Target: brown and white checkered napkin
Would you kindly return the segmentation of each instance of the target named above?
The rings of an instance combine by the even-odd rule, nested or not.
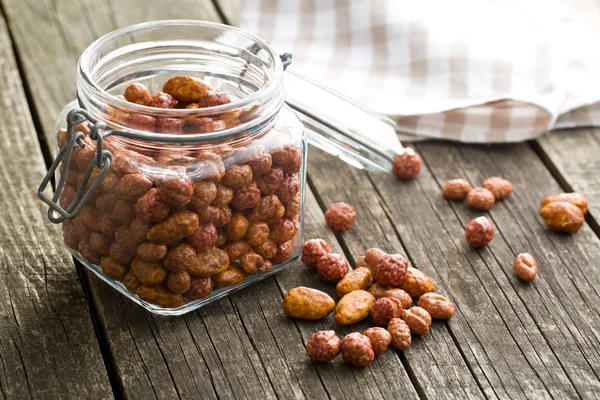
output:
[[[269,41],[278,52],[291,52],[294,56],[293,67],[308,76],[394,119],[402,136],[414,136],[476,142],[509,142],[531,139],[550,129],[580,126],[600,125],[600,56],[596,42],[600,36],[600,7],[591,0],[502,1],[360,0],[242,0],[240,27]]]

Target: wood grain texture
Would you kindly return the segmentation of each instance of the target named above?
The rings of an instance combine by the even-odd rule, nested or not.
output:
[[[583,193],[589,198],[589,215],[588,220],[598,235],[600,231],[599,223],[600,215],[600,129],[578,129],[576,130],[562,130],[547,133],[534,142],[534,146],[554,176],[566,191],[575,191]],[[544,194],[552,194],[548,188]]]
[[[310,161],[311,181],[321,196],[331,195],[330,202],[348,199],[356,202],[357,211],[366,214],[357,216],[357,222],[373,223],[372,210],[381,202],[393,220],[405,250],[413,264],[431,276],[437,284],[437,290],[453,299],[457,306],[457,314],[448,324],[451,335],[487,397],[516,398],[534,397],[593,398],[598,388],[596,338],[592,333],[597,325],[597,291],[593,289],[599,274],[592,260],[577,255],[595,255],[598,250],[598,240],[588,228],[579,233],[579,243],[569,243],[572,238],[559,236],[547,231],[536,215],[540,190],[558,186],[543,165],[527,145],[491,147],[492,158],[480,147],[428,143],[417,145],[431,171],[425,167],[416,181],[404,183],[389,175],[376,175],[372,177],[378,192],[374,192],[367,178],[357,181],[350,179],[345,190],[346,180],[322,180],[320,185],[313,178],[335,174],[342,176],[363,174],[337,160],[313,151]],[[502,174],[515,182],[517,194],[493,207],[491,214],[499,232],[491,246],[479,252],[469,249],[464,240],[464,227],[475,214],[461,204],[448,203],[441,195],[440,187],[448,179],[467,176],[474,184],[487,176]],[[541,271],[548,267],[553,280],[547,285],[545,277],[540,278],[531,286],[521,285],[511,271],[515,254],[529,250],[539,259]],[[550,260],[558,255],[570,258],[577,257],[575,264],[583,266],[585,272],[574,283],[566,267],[576,260]],[[366,205],[357,200],[356,192],[371,193],[371,207],[364,213]],[[568,299],[582,291],[585,299],[567,307]],[[508,232],[515,233],[510,242],[506,239]],[[408,365],[413,368],[414,362],[407,354]],[[527,193],[527,200],[519,199],[520,193]],[[352,230],[341,236],[352,238]],[[431,343],[432,338],[426,336],[422,341]],[[538,237],[537,248],[530,245]],[[564,244],[558,250],[556,241]]]
[[[559,191],[559,186],[527,144],[487,147],[425,143],[417,146],[427,166],[416,181],[402,184],[388,176],[373,177],[376,185],[388,206],[413,262],[437,278],[456,302],[460,314],[449,325],[470,365],[480,365],[496,394],[514,398],[530,396],[576,397],[592,398],[597,395],[600,383],[598,379],[598,323],[598,280],[600,276],[597,263],[600,242],[587,225],[575,236],[558,235],[547,230],[537,214],[540,199],[547,190]],[[482,214],[468,209],[461,203],[447,202],[440,194],[440,188],[447,179],[464,176],[475,185],[491,175],[503,175],[514,183],[515,191],[511,197],[499,203],[488,213],[497,229],[496,237],[490,245],[479,252],[468,248],[464,240],[464,227],[470,219]],[[526,251],[533,253],[540,266],[540,274],[532,285],[522,285],[513,274],[512,265],[515,255]],[[393,197],[401,189],[403,195]]]
[[[314,365],[305,357],[305,345],[314,330],[335,329],[340,335],[369,327],[368,321],[351,327],[338,327],[333,318],[315,322],[290,321],[281,312],[281,298],[288,289],[300,285],[315,287],[334,295],[334,287],[319,280],[314,272],[298,263],[282,273],[191,314],[175,318],[150,315],[88,273],[85,280],[107,345],[105,352],[117,376],[118,394],[131,398],[506,398],[594,398],[600,392],[599,299],[599,240],[586,225],[576,236],[559,236],[547,231],[537,216],[538,201],[550,190],[561,190],[529,145],[484,147],[419,143],[427,167],[415,182],[402,183],[390,176],[370,176],[311,148],[310,182],[317,196],[307,192],[306,237],[323,237],[354,263],[357,256],[373,245],[404,254],[434,279],[439,291],[456,301],[458,313],[449,323],[435,323],[430,335],[415,339],[412,347],[404,353],[387,352],[366,370],[346,367],[339,358],[330,364]],[[35,187],[44,169],[40,155],[37,176],[23,178],[0,199],[12,202],[14,211],[0,226],[3,255],[8,273],[0,275],[0,358],[0,396],[20,398],[39,393],[39,397],[59,397],[71,392],[97,398],[110,396],[110,388],[88,320],[81,321],[88,311],[73,271],[60,269],[71,265],[69,258],[42,233],[56,230],[47,224],[40,205],[35,198],[15,201],[24,188]],[[239,0],[209,0],[161,1],[31,1],[2,0],[22,63],[34,106],[50,144],[54,139],[54,122],[59,111],[74,95],[77,57],[94,39],[118,27],[154,19],[191,18],[219,21],[220,13],[235,25]],[[456,176],[466,176],[474,183],[498,173],[514,181],[516,192],[489,212],[498,232],[491,246],[478,252],[467,248],[463,240],[464,226],[475,214],[461,204],[449,203],[440,196],[440,184]],[[339,199],[352,203],[360,214],[353,230],[335,236],[324,224],[322,208]],[[512,259],[521,251],[533,252],[540,265],[540,275],[532,285],[521,284],[512,273]],[[539,144],[558,171],[583,171],[584,165],[559,164],[564,151],[581,149],[580,138],[567,147],[561,139],[552,150]],[[0,178],[9,181],[13,171],[35,175],[29,158],[26,165],[2,165]],[[592,192],[596,187],[586,171],[580,175],[561,175]],[[15,232],[10,225],[17,216],[38,221]],[[22,139],[39,152],[34,136]],[[26,146],[6,139],[3,146]],[[30,120],[19,123],[33,132]],[[28,237],[36,237],[35,247],[25,241]],[[586,143],[589,148],[597,139],[594,135]],[[593,161],[591,152],[580,156]],[[332,181],[333,174],[344,178]]]
[[[392,353],[387,363],[374,365],[370,371],[359,374],[360,380],[356,381],[356,374],[341,373],[325,379],[328,369],[316,368],[306,359],[304,344],[313,330],[301,329],[292,321],[282,318],[281,305],[283,284],[273,278],[200,311],[178,318],[161,318],[145,312],[87,273],[87,281],[109,349],[123,394],[131,398],[197,397],[320,398],[330,396],[337,397],[339,391],[349,397],[377,398],[386,395],[406,394],[416,398],[416,393],[399,359]],[[96,25],[89,35],[96,36],[117,26],[125,25],[143,20],[168,17],[163,14],[146,14],[160,9],[147,4],[134,14],[116,8],[122,3],[108,3],[110,12],[105,21],[95,21]],[[89,8],[68,9],[69,17],[60,23],[63,30],[79,29],[68,25],[68,20],[92,18]],[[189,17],[190,4],[183,4],[172,16]],[[68,46],[77,49],[94,38],[90,36],[90,40],[78,38],[81,43]],[[320,221],[323,221],[322,213],[313,199],[311,208],[320,213]],[[358,392],[353,389],[359,382],[366,387]],[[216,16],[208,13],[209,19]]]
[[[487,269],[503,292],[516,315],[512,317],[497,303],[502,317],[542,381],[566,384],[561,369],[565,372],[578,394],[585,398],[594,398],[600,391],[598,337],[595,333],[600,326],[598,283],[600,278],[600,268],[596,261],[600,255],[600,242],[587,225],[575,235],[562,235],[549,231],[538,215],[540,199],[550,191],[557,192],[561,189],[541,161],[533,155],[531,148],[526,144],[488,147],[446,145],[430,143],[419,145],[430,169],[436,177],[437,189],[454,174],[460,173],[475,184],[492,175],[504,176],[513,182],[516,191],[510,197],[496,205],[489,213],[498,233],[491,245],[479,253]],[[522,252],[529,252],[535,256],[539,265],[539,275],[532,285],[523,284],[513,275],[512,264],[515,256]],[[452,203],[454,211],[463,226],[476,214],[460,204]],[[550,355],[541,341],[542,337],[555,355],[555,361],[548,362]],[[527,327],[532,321],[542,336]],[[490,286],[486,284],[486,290],[491,293]],[[453,172],[448,166],[455,166]],[[524,339],[529,338],[529,345]],[[539,360],[533,355],[538,354]]]
[[[93,276],[89,276],[92,296],[97,307],[124,394],[132,398],[159,398],[164,397],[199,398],[323,398],[327,397],[372,398],[399,396],[418,398],[417,394],[398,357],[391,351],[379,358],[372,367],[359,371],[346,366],[339,359],[329,365],[313,365],[305,356],[305,345],[311,334],[320,329],[336,329],[342,334],[351,331],[336,326],[333,319],[311,323],[294,321],[284,316],[281,310],[282,295],[289,289],[299,285],[315,287],[336,295],[334,286],[320,281],[314,272],[298,262],[284,272],[199,310],[181,317],[160,317],[148,313],[109,288]],[[307,198],[306,231],[307,237],[324,237],[338,251],[342,251],[333,234],[325,225],[323,214],[310,191]],[[351,330],[364,330],[368,326],[361,324]]]
[[[392,253],[407,255],[393,224],[389,220],[384,207],[384,201],[379,197],[368,176],[365,172],[354,168],[316,148],[311,147],[309,154],[309,181],[314,191],[318,194],[322,208],[327,209],[333,202],[344,201],[350,203],[356,210],[357,218],[353,228],[338,235],[342,244],[349,250],[350,258],[353,262],[369,248],[378,247]],[[431,334],[423,338],[414,338],[414,343],[404,354],[405,362],[412,372],[413,381],[427,397],[436,398],[452,397],[463,398],[483,398],[484,394],[461,354],[445,324],[440,322],[435,322]],[[333,174],[345,177],[342,179],[330,179]],[[442,286],[441,293],[445,293]]]
[[[0,184],[3,188],[0,202],[0,316],[0,398],[14,399],[41,398],[55,399],[76,396],[87,398],[112,398],[112,392],[89,314],[89,309],[70,256],[63,247],[59,227],[50,223],[46,216],[46,209],[38,199],[36,190],[46,171],[43,158],[26,100],[4,19],[0,18],[0,80],[4,83],[0,100]]]

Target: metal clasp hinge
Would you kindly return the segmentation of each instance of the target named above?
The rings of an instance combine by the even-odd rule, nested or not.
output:
[[[67,117],[67,141],[62,147],[40,185],[38,189],[38,197],[49,206],[48,217],[53,223],[60,223],[67,219],[75,218],[92,195],[106,174],[112,162],[112,152],[103,149],[103,143],[104,135],[102,131],[106,128],[105,124],[99,122],[89,114],[86,110],[77,108],[70,111]],[[75,196],[71,203],[64,208],[59,203],[59,199],[65,184],[67,173],[72,160],[73,150],[78,147],[85,147],[85,134],[80,131],[73,133],[73,127],[87,121],[93,123],[89,135],[90,139],[97,141],[96,157],[92,159],[87,167]],[[47,196],[44,192],[62,161],[64,166],[60,172],[60,177],[52,197]],[[101,170],[86,192],[87,185],[95,167]]]
[[[289,65],[291,65],[292,61],[292,54],[287,52],[280,55],[280,58],[282,62],[284,71],[286,70]]]

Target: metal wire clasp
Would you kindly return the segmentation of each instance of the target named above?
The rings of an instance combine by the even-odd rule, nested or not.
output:
[[[287,52],[282,54],[281,53],[280,58],[281,60],[283,65],[283,69],[286,70],[289,65],[291,65],[292,61],[292,54]]]
[[[62,147],[40,185],[38,189],[38,197],[49,206],[48,217],[53,223],[60,223],[67,219],[75,218],[92,195],[109,169],[112,161],[112,152],[103,149],[104,130],[106,125],[96,120],[84,109],[77,108],[70,111],[67,117],[67,141]],[[97,141],[96,157],[90,161],[76,194],[71,203],[64,208],[59,203],[59,199],[65,184],[67,172],[71,163],[74,148],[85,147],[85,135],[82,131],[73,132],[74,127],[87,121],[92,124],[89,135],[90,139]],[[63,166],[60,172],[60,177],[53,195],[51,198],[44,193],[61,162]],[[87,189],[88,182],[96,166],[101,171]]]

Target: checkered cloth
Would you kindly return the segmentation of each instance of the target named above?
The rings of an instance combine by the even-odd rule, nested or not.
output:
[[[241,27],[271,42],[276,51],[293,53],[293,68],[314,79],[396,120],[400,134],[474,142],[510,142],[531,139],[551,129],[581,126],[600,125],[600,59],[597,42],[600,37],[600,7],[591,0],[486,1],[345,0],[242,0]]]

